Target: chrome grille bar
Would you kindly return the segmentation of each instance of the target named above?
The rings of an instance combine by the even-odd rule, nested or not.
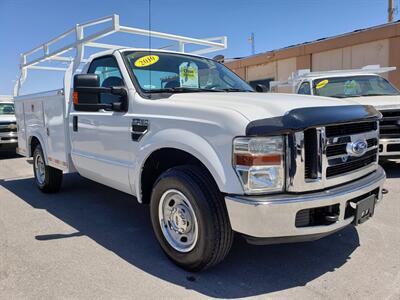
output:
[[[346,135],[346,127],[341,124],[339,128],[329,128],[329,137],[327,137],[327,127],[336,125],[330,125],[307,129],[303,132],[297,132],[288,136],[288,145],[294,145],[288,148],[288,155],[287,190],[293,192],[298,192],[322,189],[341,184],[357,179],[370,173],[377,169],[378,161],[379,129],[377,122],[370,124],[364,123],[359,126],[355,123],[350,123],[348,127],[350,133]],[[348,153],[343,151],[343,145],[347,146],[350,143],[355,143],[358,141],[367,141],[367,148],[364,154],[360,156],[353,156]],[[316,136],[312,145],[307,145],[306,137],[311,134],[306,130],[312,130]],[[309,147],[315,147],[316,151],[311,151],[315,157],[310,165],[310,151]],[[336,147],[334,155],[328,155],[333,147]],[[339,134],[339,136],[333,136],[332,132]],[[359,132],[364,129],[370,131],[364,132]],[[333,174],[335,176],[327,176]]]

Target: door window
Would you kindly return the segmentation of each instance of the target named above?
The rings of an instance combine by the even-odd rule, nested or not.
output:
[[[298,91],[298,94],[301,94],[310,95],[311,93],[310,83],[308,82],[303,82],[300,87]]]
[[[118,66],[117,62],[114,57],[110,56],[94,59],[89,67],[88,74],[98,74],[100,81],[100,87],[104,87],[125,86],[120,70]],[[106,103],[110,104],[119,101],[119,96],[110,94],[101,94],[100,99],[100,103]]]

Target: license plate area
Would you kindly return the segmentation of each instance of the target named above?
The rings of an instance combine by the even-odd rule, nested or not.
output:
[[[357,226],[363,223],[373,216],[374,214],[375,205],[376,201],[376,194],[375,196],[374,194],[367,197],[356,202],[350,202],[350,204],[355,210],[354,219],[353,224]]]

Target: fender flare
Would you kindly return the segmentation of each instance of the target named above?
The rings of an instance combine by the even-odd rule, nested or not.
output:
[[[206,167],[213,177],[220,191],[227,192],[226,187],[228,180],[232,180],[232,173],[236,179],[237,193],[243,192],[239,180],[234,172],[233,168],[230,166],[224,168],[220,158],[215,150],[208,141],[192,132],[180,129],[166,129],[156,133],[153,135],[146,136],[142,139],[144,147],[139,147],[136,158],[136,163],[133,169],[130,171],[133,179],[133,184],[132,189],[139,202],[141,202],[142,193],[141,188],[141,178],[144,165],[151,154],[158,150],[165,148],[170,148],[183,151],[195,157]],[[230,170],[231,174],[227,174]]]

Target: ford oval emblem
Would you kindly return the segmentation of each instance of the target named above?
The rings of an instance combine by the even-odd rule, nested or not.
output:
[[[17,125],[15,124],[10,124],[9,126],[8,124],[8,129],[13,130],[17,129]]]
[[[363,155],[367,152],[368,146],[367,142],[364,140],[358,140],[354,142],[352,142],[347,144],[346,149],[348,155],[351,156],[359,157]]]

